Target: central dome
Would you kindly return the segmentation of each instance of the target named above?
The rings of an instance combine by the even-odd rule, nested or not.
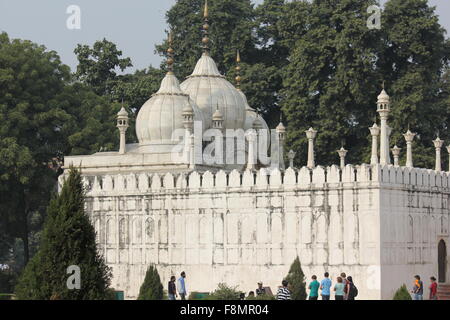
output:
[[[181,88],[185,93],[189,95],[199,108],[203,111],[206,129],[212,128],[212,116],[218,107],[223,116],[223,124],[225,129],[243,129],[246,117],[246,104],[242,96],[236,88],[220,74],[214,60],[205,52],[198,62],[192,74],[181,84]]]
[[[183,112],[186,110],[192,110],[194,117],[194,121],[203,121],[203,117],[201,112],[187,94],[183,93],[180,88],[179,83],[174,74],[169,72],[162,81],[159,91],[155,94],[143,105],[138,114],[136,121],[136,134],[141,145],[155,144],[166,145],[176,144],[177,142],[174,136],[175,130],[184,128],[184,123]]]

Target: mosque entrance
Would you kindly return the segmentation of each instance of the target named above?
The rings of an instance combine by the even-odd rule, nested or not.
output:
[[[445,283],[446,281],[447,258],[447,252],[446,245],[444,241],[445,240],[440,240],[439,244],[438,245],[438,281],[441,283]]]

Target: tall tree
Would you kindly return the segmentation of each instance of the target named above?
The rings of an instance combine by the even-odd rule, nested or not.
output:
[[[401,147],[405,147],[405,142],[401,134],[405,132],[409,126],[411,130],[419,134],[414,143],[414,161],[416,166],[430,168],[434,167],[434,149],[432,141],[439,132],[441,138],[446,139],[450,138],[447,132],[448,110],[441,104],[445,99],[443,92],[443,80],[442,76],[448,64],[450,57],[450,42],[445,36],[445,31],[440,24],[434,7],[430,7],[427,0],[390,0],[386,4],[382,17],[382,34],[383,48],[378,62],[381,74],[387,82],[387,89],[392,98],[392,109],[390,125],[394,129],[391,141],[392,145],[396,143]]]
[[[64,185],[60,194],[52,200],[48,208],[48,214],[43,233],[40,249],[27,266],[22,274],[16,289],[16,293],[19,299],[33,299],[47,300],[53,297],[64,300],[80,300],[107,299],[111,297],[108,288],[110,283],[111,273],[97,250],[95,231],[84,209],[84,193],[80,172],[75,169],[71,168],[68,178]],[[81,287],[77,289],[69,289],[67,283],[68,278],[67,269],[71,266],[78,266],[80,270]]]
[[[305,131],[312,126],[319,132],[316,141],[316,154],[321,164],[330,164],[336,162],[337,155],[335,151],[340,147],[343,139],[345,144],[350,150],[348,157],[351,162],[359,162],[367,145],[368,126],[373,122],[376,109],[375,103],[377,94],[381,89],[381,78],[374,70],[379,46],[380,32],[376,30],[369,30],[366,23],[368,18],[366,14],[368,6],[375,4],[374,0],[344,0],[340,1],[330,0],[316,0],[309,4],[304,3],[289,11],[286,20],[291,21],[290,16],[305,16],[303,35],[296,41],[289,58],[290,62],[284,73],[283,104],[283,111],[288,121],[288,145],[297,152],[297,163],[303,166],[306,162]],[[303,14],[297,12],[297,10],[305,10]]]
[[[101,41],[96,41],[92,47],[92,48],[87,45],[78,45],[74,52],[77,56],[79,63],[75,75],[78,79],[87,84],[98,94],[101,95],[110,94],[112,90],[113,84],[111,83],[117,79],[117,70],[123,71],[127,68],[132,67],[131,58],[121,58],[122,53],[115,44],[105,39]]]
[[[0,171],[3,189],[0,193],[0,230],[6,230],[9,246],[13,245],[15,237],[22,239],[25,264],[29,257],[29,236],[31,231],[30,218],[33,214],[40,211],[46,206],[55,176],[54,172],[47,167],[48,161],[57,156],[58,147],[61,143],[61,128],[64,122],[70,119],[70,115],[59,106],[57,98],[64,89],[65,85],[70,78],[70,69],[62,64],[57,54],[29,41],[15,40],[10,40],[6,33],[1,33],[0,38],[0,151]]]

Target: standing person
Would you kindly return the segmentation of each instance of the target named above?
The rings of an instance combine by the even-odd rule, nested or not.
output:
[[[180,294],[181,300],[186,300],[186,297],[187,293],[185,281],[186,275],[184,271],[181,273],[181,277],[178,280],[178,293]]]
[[[310,290],[309,299],[310,300],[318,300],[318,292],[320,285],[321,284],[317,281],[317,277],[318,276],[314,275],[312,276],[312,280],[309,285],[308,289]]]
[[[277,300],[290,300],[291,298],[291,294],[289,289],[288,288],[288,281],[284,280],[282,282],[282,286],[278,289],[277,296]]]
[[[256,290],[256,294],[257,296],[261,296],[266,294],[265,288],[263,286],[263,282],[261,281],[259,282],[258,283],[258,288]]]
[[[414,284],[412,292],[414,295],[414,300],[423,300],[423,283],[420,279],[420,277],[421,276],[417,275],[413,278],[415,278]]]
[[[344,290],[345,286],[343,282],[343,278],[341,277],[337,277],[337,282],[335,286],[334,285],[335,296],[335,300],[344,300]]]
[[[432,300],[437,300],[437,286],[436,279],[433,275],[432,277],[430,277],[431,284],[429,290],[430,288],[430,294],[429,299]]]
[[[347,278],[346,273],[342,272],[340,276],[342,278],[342,282],[344,286],[344,297],[343,295],[344,300],[347,300],[347,294],[345,293],[345,289],[347,285]]]
[[[347,283],[345,287],[344,291],[347,297],[347,300],[355,300],[355,298],[358,294],[358,291],[355,285],[351,276],[348,276],[347,279]]]
[[[169,300],[176,300],[177,295],[176,286],[175,281],[176,283],[176,278],[175,276],[171,276],[170,280],[168,284],[168,296]]]
[[[325,272],[324,277],[325,277],[321,282],[320,288],[322,292],[321,294],[322,296],[322,300],[330,300],[330,289],[332,285],[332,281],[329,278],[329,273],[327,272]]]

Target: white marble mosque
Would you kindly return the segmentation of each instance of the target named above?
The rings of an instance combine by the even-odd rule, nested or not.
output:
[[[124,291],[127,298],[136,298],[149,264],[156,264],[165,285],[171,275],[187,272],[187,291],[210,292],[222,281],[247,292],[256,288],[256,283],[261,280],[274,291],[288,271],[291,263],[299,255],[306,277],[328,271],[333,279],[343,271],[352,276],[359,290],[359,299],[391,299],[395,291],[404,283],[410,285],[412,276],[419,274],[426,279],[433,275],[441,282],[450,282],[447,249],[449,242],[450,173],[441,169],[441,150],[444,140],[435,139],[436,167],[430,170],[413,167],[413,143],[415,134],[409,131],[404,135],[407,143],[407,159],[405,167],[399,165],[400,148],[389,149],[389,125],[390,99],[384,88],[379,96],[377,104],[381,122],[370,128],[372,139],[371,164],[351,165],[345,163],[346,149],[337,150],[341,164],[328,167],[316,165],[314,155],[314,140],[319,133],[312,128],[306,132],[308,140],[308,161],[306,167],[294,168],[295,152],[285,153],[289,163],[285,168],[284,142],[286,129],[281,122],[271,136],[265,122],[248,103],[245,95],[239,88],[240,76],[236,77],[238,89],[221,75],[208,49],[208,11],[205,5],[205,21],[202,54],[191,76],[180,84],[173,70],[173,50],[169,47],[169,71],[162,81],[160,89],[141,108],[136,121],[137,144],[126,144],[125,134],[128,128],[128,115],[124,107],[118,114],[117,126],[120,133],[120,152],[102,152],[91,155],[65,157],[65,169],[72,165],[81,168],[86,189],[86,208],[96,229],[99,248],[113,272],[113,288]],[[201,157],[208,147],[203,140],[206,131],[224,133],[228,130],[246,132],[244,142],[235,144],[231,151],[220,136],[213,133],[214,156],[233,160],[206,164]],[[257,141],[270,139],[272,150],[269,161],[260,161],[257,155],[270,149]],[[244,158],[242,163],[238,162],[239,152]],[[63,183],[67,170],[58,183]]]

